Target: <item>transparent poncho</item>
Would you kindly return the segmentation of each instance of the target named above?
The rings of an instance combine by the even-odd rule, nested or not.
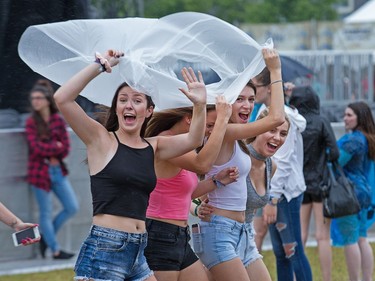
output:
[[[93,102],[109,106],[117,88],[124,80],[135,90],[151,96],[158,109],[163,109],[190,106],[193,104],[177,88],[187,88],[179,74],[182,66],[193,66],[195,71],[200,70],[204,74],[212,71],[218,79],[207,85],[207,104],[214,104],[216,95],[223,94],[230,103],[234,102],[248,81],[260,72],[265,66],[261,51],[262,47],[272,47],[272,40],[262,46],[240,29],[213,16],[194,12],[183,12],[166,16],[159,19],[140,18],[72,20],[64,22],[36,25],[28,27],[21,37],[18,48],[21,59],[34,71],[60,85],[89,64],[93,63],[95,52],[103,53],[109,49],[121,50],[126,54],[110,73],[101,74],[87,85],[81,94]]]

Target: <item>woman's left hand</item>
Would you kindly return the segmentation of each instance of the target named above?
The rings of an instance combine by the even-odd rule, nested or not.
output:
[[[196,76],[193,69],[190,67],[188,69],[184,67],[181,72],[185,82],[186,82],[188,89],[188,91],[182,88],[179,88],[180,91],[186,95],[193,104],[197,104],[206,105],[207,95],[205,84],[203,78],[203,77],[200,71],[198,71],[198,75],[199,79],[198,80]]]
[[[209,200],[207,199],[205,199],[200,205],[198,208],[197,212],[198,216],[202,221],[206,221],[209,222],[210,220],[211,215],[214,210],[213,206],[212,206],[208,204]]]
[[[227,185],[236,181],[238,181],[237,180],[239,176],[239,171],[237,167],[229,167],[220,171],[220,172],[215,175],[215,178],[221,182],[222,184]]]

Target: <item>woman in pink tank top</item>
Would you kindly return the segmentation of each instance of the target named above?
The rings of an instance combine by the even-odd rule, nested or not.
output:
[[[150,268],[154,271],[158,280],[182,280],[187,281],[208,280],[204,267],[189,245],[190,236],[188,222],[189,211],[192,199],[200,196],[216,188],[218,182],[225,185],[234,181],[237,176],[237,169],[233,167],[222,170],[212,178],[199,182],[197,174],[204,174],[209,170],[216,159],[226,128],[231,112],[231,107],[222,96],[218,96],[216,104],[216,112],[214,106],[209,106],[207,118],[215,121],[217,113],[218,122],[215,127],[208,125],[206,130],[213,134],[210,140],[199,152],[193,151],[177,158],[164,161],[155,161],[155,168],[157,179],[156,187],[150,196],[146,222],[148,234],[148,245],[144,251]],[[155,112],[146,130],[146,136],[171,136],[185,133],[189,130],[192,113],[192,108],[180,108]]]

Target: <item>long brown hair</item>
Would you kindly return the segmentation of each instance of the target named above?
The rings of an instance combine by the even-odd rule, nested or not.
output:
[[[123,87],[131,87],[125,82],[123,82],[117,89],[113,98],[112,101],[111,107],[107,111],[105,120],[102,120],[103,123],[105,127],[108,131],[115,131],[119,129],[119,124],[118,119],[116,114],[117,102],[119,93]],[[140,136],[143,138],[145,135],[146,128],[148,123],[152,116],[151,114],[151,116],[147,118],[146,117],[141,129]],[[146,95],[145,95],[147,102],[147,108],[154,107],[154,104],[150,96]],[[101,108],[104,109],[104,107]]]
[[[162,132],[170,129],[177,123],[187,116],[192,116],[193,111],[192,107],[185,107],[181,108],[176,108],[155,112],[154,113],[147,126],[145,133],[145,137],[151,137],[159,135]]]
[[[35,84],[33,88],[31,89],[30,94],[30,98],[33,93],[37,92],[42,93],[48,102],[49,104],[49,110],[51,115],[57,113],[58,109],[53,98],[53,88],[51,84],[48,80],[43,79],[39,79]],[[31,115],[34,120],[35,120],[37,131],[38,137],[41,139],[48,139],[50,134],[49,129],[49,125],[42,117],[39,111],[34,110],[34,108],[31,108]]]
[[[375,160],[375,128],[374,119],[370,108],[365,102],[359,101],[360,102],[356,102],[350,103],[347,107],[352,109],[356,115],[357,117],[357,126],[353,129],[361,131],[365,136],[368,142],[368,154],[369,158]]]

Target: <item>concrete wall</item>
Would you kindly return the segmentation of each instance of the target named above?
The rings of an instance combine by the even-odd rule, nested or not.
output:
[[[0,150],[2,154],[0,161],[0,201],[4,203],[9,209],[26,222],[38,222],[38,207],[31,190],[25,180],[26,176],[27,162],[27,146],[24,131],[23,129],[0,129]],[[81,244],[88,232],[92,219],[92,210],[91,197],[87,165],[83,162],[86,158],[85,146],[74,133],[70,131],[72,147],[70,154],[67,160],[68,167],[70,171],[69,178],[76,192],[80,206],[80,211],[64,225],[58,235],[58,239],[61,244],[62,249],[78,252]],[[11,236],[12,229],[1,223],[0,224],[0,262],[5,260],[30,259],[35,258],[38,253],[38,244],[26,247],[14,247]],[[342,123],[332,123],[337,137],[341,136],[344,132]],[[56,212],[61,208],[56,200],[54,211]]]

